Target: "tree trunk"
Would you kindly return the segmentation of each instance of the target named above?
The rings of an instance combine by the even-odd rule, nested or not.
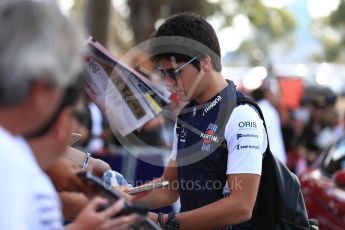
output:
[[[99,42],[105,46],[107,45],[108,26],[109,20],[110,5],[110,1],[108,0],[86,0],[85,5],[85,21],[87,33],[92,36]]]
[[[130,24],[134,33],[135,41],[137,43],[147,40],[154,31],[155,30],[154,25],[156,21],[160,15],[161,6],[163,5],[163,0],[128,0],[128,5],[130,9]]]

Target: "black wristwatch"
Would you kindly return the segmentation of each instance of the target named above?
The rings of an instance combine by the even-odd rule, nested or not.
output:
[[[166,225],[166,229],[169,230],[179,230],[180,225],[176,218],[175,213],[173,212],[169,212],[168,215],[168,219]]]

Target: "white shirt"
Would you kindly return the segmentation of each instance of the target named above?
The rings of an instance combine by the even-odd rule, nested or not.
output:
[[[261,100],[257,103],[262,111],[262,112],[264,116],[267,128],[268,136],[269,138],[270,148],[273,154],[284,163],[286,163],[286,154],[282,133],[280,121],[280,117],[278,111],[271,104],[268,100],[264,99],[262,100]]]
[[[6,230],[41,230],[62,229],[62,217],[59,198],[49,178],[40,168],[29,146],[23,138],[13,136],[0,126],[0,181],[1,185],[0,194],[0,228]]]
[[[227,142],[228,153],[227,174],[235,174],[244,173],[261,175],[263,153],[265,152],[267,145],[267,138],[263,123],[255,109],[247,104],[246,104],[235,107],[226,125],[224,136]],[[172,160],[176,161],[177,147],[177,135],[174,136],[173,147],[171,157]],[[176,133],[176,124],[175,126],[175,135]]]
[[[91,152],[101,150],[103,147],[104,143],[103,139],[99,137],[102,134],[103,130],[102,123],[103,119],[101,110],[99,109],[95,103],[90,103],[89,106],[92,123],[91,138],[89,142],[87,147]]]

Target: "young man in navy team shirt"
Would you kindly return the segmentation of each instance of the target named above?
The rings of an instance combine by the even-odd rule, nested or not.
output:
[[[182,101],[189,102],[180,112],[175,125],[175,135],[171,157],[162,177],[170,182],[170,186],[161,189],[157,189],[139,201],[148,203],[150,207],[154,209],[169,205],[180,198],[181,204],[180,214],[175,213],[152,215],[152,218],[159,222],[166,229],[215,229],[230,226],[234,229],[255,229],[255,223],[251,219],[260,180],[263,154],[267,146],[267,141],[263,123],[255,109],[247,104],[236,106],[236,100],[241,94],[237,92],[233,83],[224,79],[221,73],[220,49],[217,37],[214,30],[210,24],[198,15],[190,13],[181,13],[173,16],[165,21],[154,34],[150,45],[153,58],[159,65],[158,69],[166,80],[166,84]],[[222,143],[227,145],[226,151],[221,147]]]

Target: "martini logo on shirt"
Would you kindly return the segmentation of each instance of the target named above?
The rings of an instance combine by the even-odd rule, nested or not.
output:
[[[220,100],[221,102],[222,98],[221,96],[217,96],[209,105],[209,106],[205,108],[203,112],[203,116],[208,113],[211,109],[219,103]]]
[[[218,127],[217,125],[210,123],[208,126],[207,131],[203,133],[200,134],[200,137],[203,138],[202,147],[201,149],[204,151],[210,151],[211,140],[212,141],[217,143],[219,142],[219,138],[218,137],[214,135]]]

